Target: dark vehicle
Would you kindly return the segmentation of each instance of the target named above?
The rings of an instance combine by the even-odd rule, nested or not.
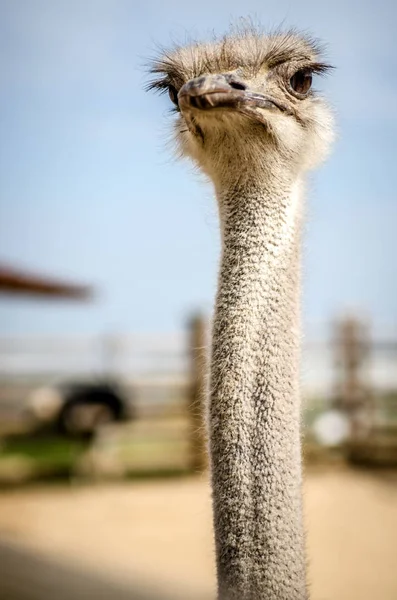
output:
[[[124,421],[134,418],[134,412],[132,402],[121,389],[120,385],[110,381],[66,382],[36,390],[29,399],[27,408],[29,415],[33,420],[35,430],[49,430],[72,437],[89,437],[93,435],[98,427],[107,423]]]

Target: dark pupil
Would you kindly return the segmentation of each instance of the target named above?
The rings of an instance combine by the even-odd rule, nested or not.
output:
[[[302,95],[307,94],[311,87],[312,83],[312,74],[304,71],[297,71],[293,76],[290,81],[290,85],[294,91]]]
[[[177,106],[178,106],[178,93],[175,87],[171,86],[169,86],[169,96],[172,102]]]

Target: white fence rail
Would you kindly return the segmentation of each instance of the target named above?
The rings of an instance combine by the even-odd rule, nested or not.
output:
[[[17,402],[17,398],[23,396],[28,389],[60,380],[111,375],[128,385],[145,387],[149,381],[159,391],[162,385],[186,385],[189,369],[188,332],[178,332],[170,334],[121,335],[84,337],[80,336],[48,337],[26,337],[0,338],[0,404]],[[334,368],[335,360],[334,351],[328,340],[308,340],[304,342],[302,361],[302,382],[305,396],[319,396],[326,398],[332,394],[335,376]],[[397,389],[397,340],[374,340],[366,365],[364,375],[370,388],[387,391]]]

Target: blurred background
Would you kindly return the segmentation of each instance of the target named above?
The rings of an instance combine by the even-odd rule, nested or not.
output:
[[[296,26],[315,35],[327,43],[327,60],[337,67],[330,77],[315,83],[329,98],[337,114],[338,138],[332,157],[310,180],[304,259],[304,344],[302,369],[306,515],[312,600],[394,600],[397,596],[397,252],[397,204],[393,174],[397,149],[396,8],[392,0],[315,2],[237,0],[198,3],[120,0],[0,0],[0,498],[0,597],[9,600],[108,598],[207,600],[214,597],[215,581],[210,498],[203,418],[204,363],[218,265],[219,233],[212,189],[185,164],[174,161],[167,145],[172,119],[168,98],[145,93],[145,65],[159,45],[226,32],[230,22],[248,14],[268,28]]]

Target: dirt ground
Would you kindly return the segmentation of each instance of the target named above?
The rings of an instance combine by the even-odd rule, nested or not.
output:
[[[184,590],[187,599],[191,590],[204,600],[214,597],[214,574],[210,495],[207,479],[195,478],[85,486],[75,485],[70,490],[59,487],[9,491],[0,494],[0,534],[57,557],[96,569],[113,577],[160,583],[166,588]],[[335,469],[331,470],[309,470],[306,476],[305,493],[309,562],[309,576],[313,600],[394,600],[397,596],[397,475]]]

